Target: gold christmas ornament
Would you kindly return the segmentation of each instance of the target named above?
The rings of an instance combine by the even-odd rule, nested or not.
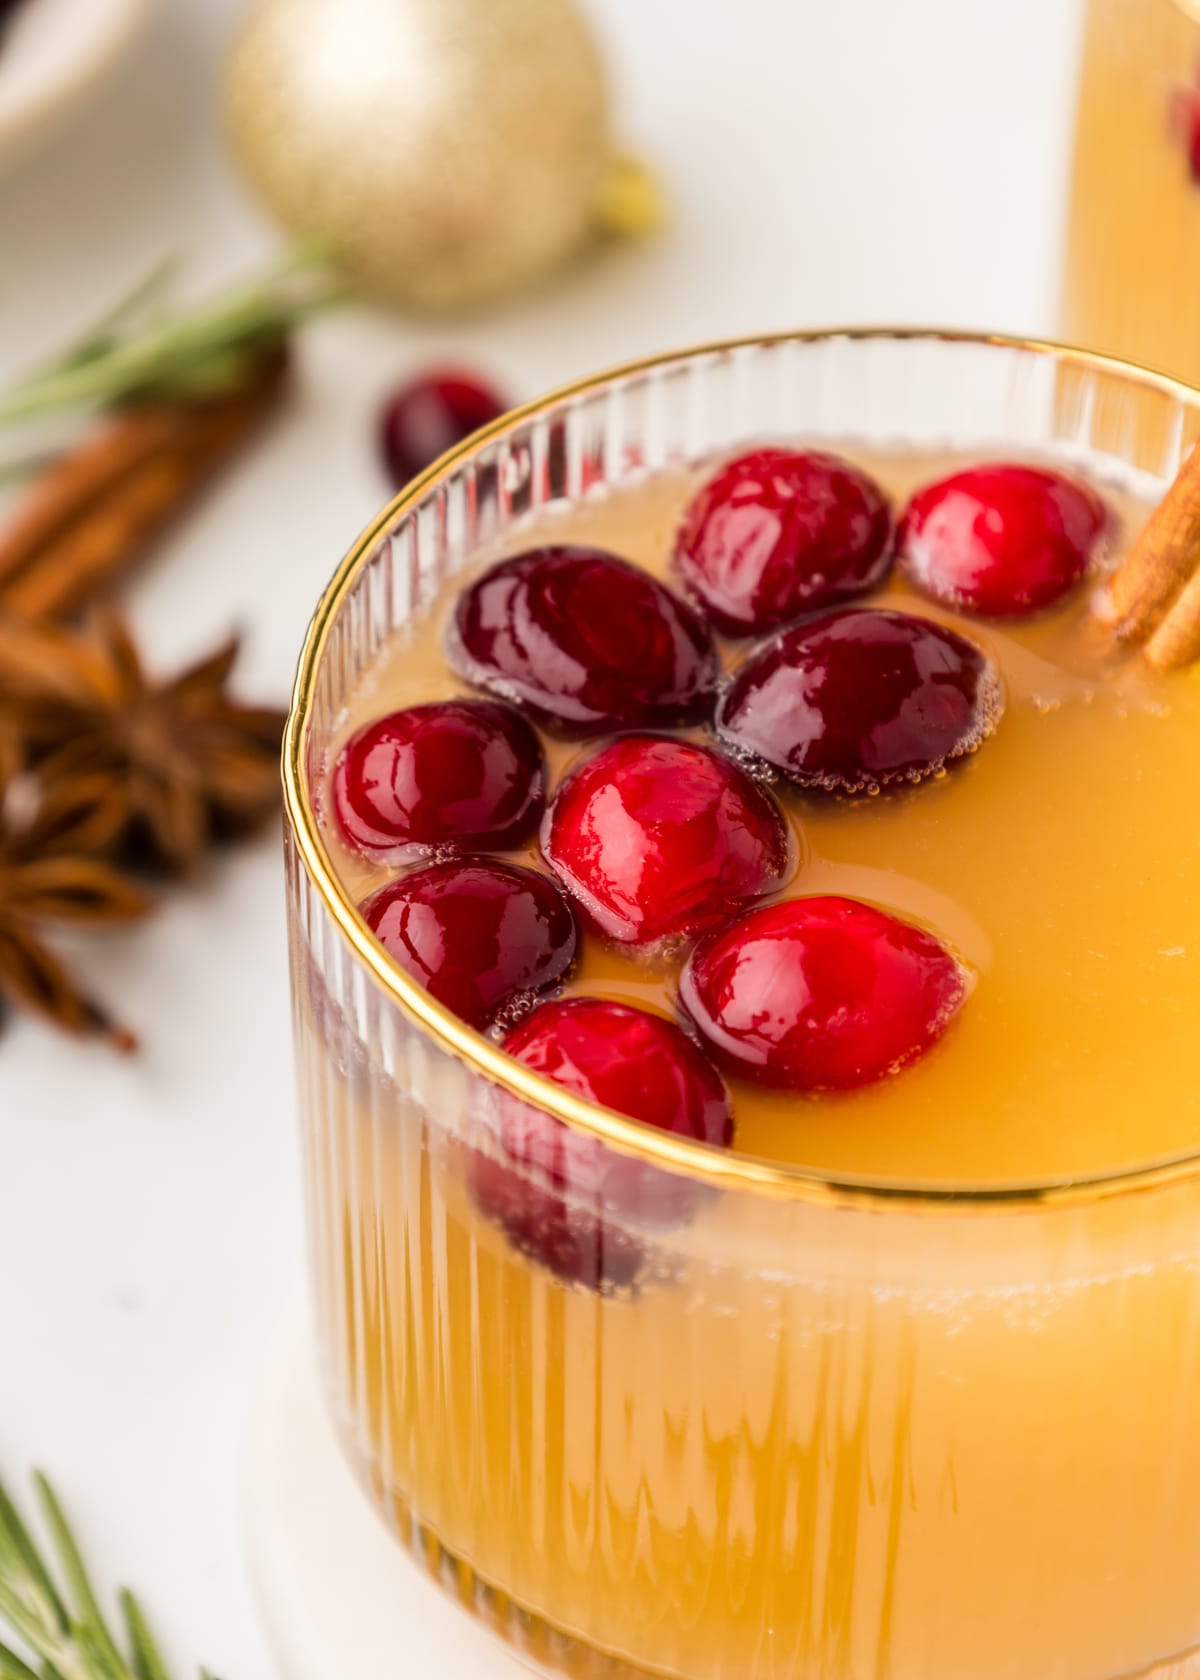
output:
[[[527,283],[568,256],[597,231],[642,231],[657,215],[652,187],[638,166],[613,160],[605,74],[593,40],[570,0],[258,0],[235,38],[225,71],[225,110],[235,150],[250,181],[281,222],[295,234],[326,238],[360,288],[404,305],[446,310],[469,307]]]

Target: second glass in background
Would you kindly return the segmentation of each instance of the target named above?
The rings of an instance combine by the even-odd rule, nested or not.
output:
[[[1200,11],[1185,0],[1086,0],[1062,312],[1062,332],[1071,341],[1127,357],[1193,381],[1200,381]]]

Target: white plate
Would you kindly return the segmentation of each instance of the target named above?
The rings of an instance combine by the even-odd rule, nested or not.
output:
[[[350,1675],[382,1680],[435,1676],[442,1680],[529,1680],[529,1669],[415,1565],[388,1532],[356,1483],[326,1417],[305,1317],[297,1305],[282,1319],[263,1366],[246,1443],[244,1471],[245,1517],[255,1596],[280,1674],[288,1680],[337,1680]]]
[[[89,94],[123,56],[150,11],[154,0],[21,0],[10,20],[0,31],[0,163],[55,124]]]

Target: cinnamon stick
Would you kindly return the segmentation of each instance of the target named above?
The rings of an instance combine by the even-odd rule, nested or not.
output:
[[[1200,570],[1191,575],[1166,616],[1145,645],[1146,657],[1157,667],[1164,670],[1181,669],[1200,657]]]
[[[178,406],[153,405],[134,406],[108,418],[98,429],[75,448],[50,463],[25,492],[0,530],[0,589],[23,570],[40,549],[57,537],[90,503],[139,466],[178,430],[182,414]]]
[[[246,382],[221,395],[133,406],[112,417],[103,428],[45,471],[22,498],[0,535],[0,615],[22,622],[71,616],[126,576],[142,558],[160,532],[275,406],[285,383],[286,359],[281,351],[266,354],[255,363]]]
[[[1200,656],[1200,441],[1193,448],[1163,498],[1109,582],[1102,609],[1114,635],[1123,643],[1141,647],[1148,660],[1161,669],[1178,669]]]

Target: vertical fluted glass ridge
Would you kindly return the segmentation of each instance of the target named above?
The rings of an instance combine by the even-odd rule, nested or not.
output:
[[[598,1291],[567,1284],[511,1243],[471,1200],[472,1163],[495,1157],[494,1092],[403,1012],[357,959],[289,836],[287,878],[312,1299],[329,1401],[349,1455],[398,1533],[445,1583],[542,1667],[586,1675],[650,1672],[692,1680],[1111,1680],[1156,1669],[1184,1680],[1200,1670],[1182,1657],[1200,1640],[1200,1186],[1191,1177],[1133,1194],[1046,1207],[928,1210],[761,1196],[750,1188],[703,1195],[685,1228],[664,1233],[642,1207],[588,1209],[646,1251],[634,1286]],[[712,349],[589,389],[482,447],[391,526],[362,565],[332,625],[306,726],[311,781],[348,698],[375,656],[485,544],[546,499],[581,495],[757,437],[785,435],[912,448],[1012,446],[1105,458],[1152,483],[1170,474],[1199,429],[1195,404],[1165,386],[1006,344],[835,336]]]

